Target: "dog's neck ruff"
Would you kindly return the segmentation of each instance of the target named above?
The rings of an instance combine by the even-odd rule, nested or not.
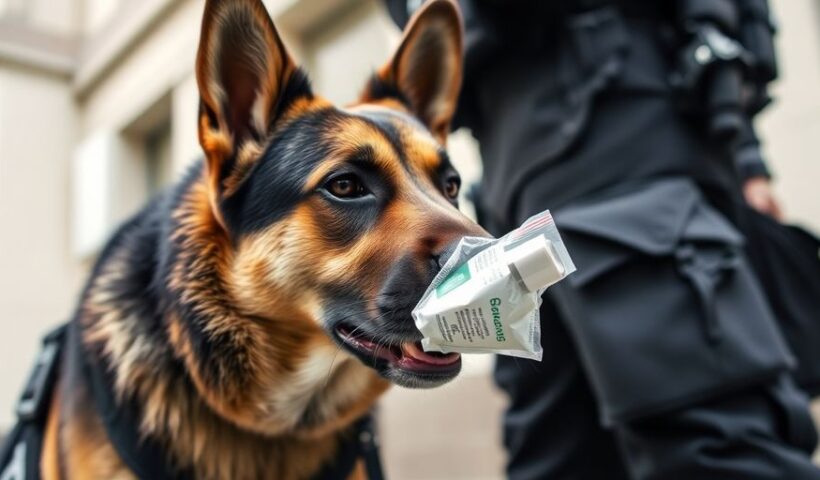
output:
[[[113,373],[101,362],[89,361],[90,357],[87,353],[82,356],[82,371],[88,385],[98,414],[104,426],[108,438],[123,461],[139,479],[170,479],[186,480],[195,478],[192,470],[175,468],[169,460],[166,450],[151,437],[143,438],[139,428],[140,408],[132,397],[119,401],[115,398]],[[69,327],[67,342],[72,342],[80,348],[84,350],[76,324],[72,323]]]
[[[64,356],[69,342],[78,353],[84,349],[76,323],[73,322],[56,330],[45,337],[43,347],[18,405],[18,424],[0,450],[0,476],[23,480],[37,480],[41,478],[39,455],[42,449],[43,430],[56,380],[56,366]],[[185,480],[197,478],[191,468],[180,468],[174,465],[162,445],[153,438],[142,435],[139,428],[140,406],[132,399],[117,400],[114,389],[112,373],[100,362],[91,362],[88,354],[82,356],[81,370],[88,384],[93,401],[104,427],[107,436],[120,458],[138,478],[156,480]],[[312,477],[317,480],[345,480],[352,473],[358,460],[363,460],[369,480],[379,480],[383,477],[372,419],[369,414],[354,422],[353,428],[339,445],[335,457]]]
[[[178,468],[171,463],[166,449],[155,440],[140,433],[139,421],[141,417],[139,404],[132,399],[116,400],[115,395],[113,374],[100,362],[88,362],[89,355],[83,355],[83,371],[89,384],[96,408],[105,428],[108,437],[120,457],[139,479],[164,480],[185,480],[197,478],[190,468]],[[383,476],[381,468],[375,431],[371,416],[368,414],[355,422],[350,432],[342,438],[334,458],[312,477],[315,480],[346,480],[353,471],[358,460],[364,461],[369,480],[380,480]],[[72,333],[75,329],[69,328],[68,341],[80,342],[78,333]]]

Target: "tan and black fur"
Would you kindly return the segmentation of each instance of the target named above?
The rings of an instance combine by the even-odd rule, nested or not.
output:
[[[84,360],[111,370],[116,396],[137,403],[141,434],[165,446],[169,462],[206,479],[309,478],[334,457],[340,437],[356,418],[368,411],[390,382],[412,387],[432,387],[448,381],[458,373],[458,361],[443,368],[424,368],[405,356],[405,346],[420,339],[409,313],[436,271],[446,247],[463,235],[484,234],[455,208],[459,179],[443,148],[458,94],[461,71],[461,25],[456,5],[450,0],[432,0],[413,18],[394,57],[372,77],[357,104],[339,109],[315,94],[285,48],[260,0],[207,0],[196,69],[200,92],[199,135],[205,158],[181,182],[121,227],[104,249],[83,294],[74,321],[83,342],[65,351],[48,420],[41,463],[44,479],[134,478],[108,439],[80,365]],[[353,477],[363,478],[360,466]]]

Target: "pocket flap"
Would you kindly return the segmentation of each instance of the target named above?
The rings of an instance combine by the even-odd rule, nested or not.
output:
[[[669,179],[643,186],[633,192],[593,203],[571,207],[554,212],[554,217],[578,269],[569,279],[572,284],[579,286],[586,284],[632,257],[639,254],[656,257],[671,255],[683,239],[742,245],[742,237],[727,220],[706,204],[694,183],[687,179]]]

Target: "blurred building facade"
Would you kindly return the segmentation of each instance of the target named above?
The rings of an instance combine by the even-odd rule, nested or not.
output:
[[[0,226],[0,307],[3,329],[0,338],[0,431],[12,423],[12,406],[44,330],[69,317],[94,255],[115,226],[200,157],[195,127],[198,96],[193,68],[203,1],[199,0],[0,0]],[[394,389],[384,403],[382,420],[387,469],[392,478],[498,478],[501,470],[499,412],[503,402],[488,380],[489,358],[472,359],[464,378],[440,390],[419,392]],[[762,116],[760,125],[788,217],[820,230],[820,3],[816,0],[771,0],[782,25],[779,42],[783,76],[773,90],[779,101]],[[316,91],[338,103],[353,101],[370,72],[388,58],[399,37],[377,0],[265,0],[289,48],[311,74]],[[451,152],[467,181],[479,177],[477,151],[467,132],[459,132],[451,143]]]

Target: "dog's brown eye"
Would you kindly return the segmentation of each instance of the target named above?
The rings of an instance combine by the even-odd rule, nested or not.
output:
[[[445,181],[444,192],[447,197],[451,199],[457,199],[460,189],[460,181],[456,178],[452,178]]]
[[[337,198],[345,199],[362,197],[368,193],[367,190],[359,179],[353,175],[343,175],[330,180],[325,187],[327,191]]]

